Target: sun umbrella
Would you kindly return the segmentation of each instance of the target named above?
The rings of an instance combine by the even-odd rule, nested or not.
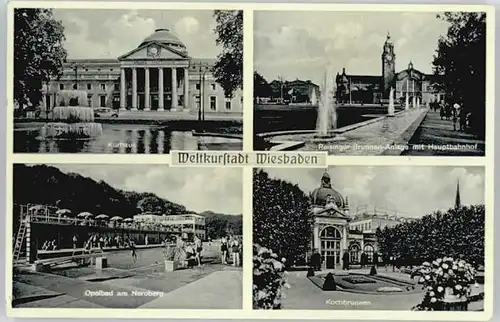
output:
[[[125,217],[124,222],[133,222],[133,219],[131,218],[126,218]]]
[[[45,208],[44,206],[40,205],[36,205],[31,207],[30,206],[29,211],[41,210]]]
[[[110,217],[104,214],[99,214],[101,215],[96,216],[96,219],[107,219]]]
[[[71,214],[71,210],[67,209],[60,209],[56,211],[56,214],[59,215]]]
[[[111,218],[112,221],[116,221],[123,220],[123,218],[119,216],[115,216]]]
[[[94,215],[88,212],[82,212],[78,214],[77,217],[90,217]]]

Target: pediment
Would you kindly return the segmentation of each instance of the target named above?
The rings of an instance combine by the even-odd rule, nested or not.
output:
[[[185,60],[189,59],[188,55],[173,49],[160,43],[155,42],[151,42],[135,49],[123,55],[118,58],[119,61],[131,61],[138,60],[142,61],[147,60]]]
[[[398,73],[397,76],[397,80],[399,80],[399,81],[408,79],[411,80],[421,80],[423,79],[425,75],[421,72],[417,70],[413,69],[411,70],[404,70]]]
[[[324,207],[326,208],[315,208],[314,207],[313,212],[316,217],[324,217],[337,218],[342,219],[349,220],[349,217],[341,211],[336,208],[328,208]]]

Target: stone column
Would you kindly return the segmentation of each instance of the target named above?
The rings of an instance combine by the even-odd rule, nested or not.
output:
[[[120,85],[120,110],[126,110],[126,77],[125,68],[121,68]]]
[[[137,70],[134,66],[134,68],[132,68],[132,110],[137,110]]]
[[[147,66],[145,69],[145,92],[144,109],[145,111],[149,111],[150,109],[150,76],[149,69]]]
[[[189,73],[188,68],[185,68],[184,71],[184,100],[183,107],[184,109],[188,109],[189,107]]]
[[[158,70],[158,89],[159,93],[158,98],[158,111],[164,111],[164,84],[163,79],[164,81],[163,72],[163,67],[160,67]]]
[[[172,77],[171,76],[172,82],[172,103],[172,107],[171,105],[172,110],[176,110],[178,108],[177,83],[177,72],[175,67],[171,69]]]

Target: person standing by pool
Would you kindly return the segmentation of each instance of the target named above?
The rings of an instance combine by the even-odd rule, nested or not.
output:
[[[225,265],[227,264],[226,257],[227,259],[228,246],[227,241],[225,237],[222,237],[221,240],[221,254],[222,264]]]
[[[196,254],[195,247],[193,247],[192,243],[188,242],[185,247],[186,257],[188,268],[190,268],[194,267],[197,260],[196,259]]]
[[[233,260],[232,266],[239,266],[240,264],[240,247],[239,242],[237,238],[233,238],[231,245],[232,257],[232,262]]]
[[[201,239],[197,236],[194,237],[194,242],[196,254],[196,260],[198,264],[198,266],[201,266],[201,253],[203,249],[202,247],[202,243]]]

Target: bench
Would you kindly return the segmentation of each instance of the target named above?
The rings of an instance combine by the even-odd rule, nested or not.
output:
[[[82,254],[71,256],[52,258],[51,259],[37,260],[34,262],[32,267],[35,272],[45,272],[49,270],[53,266],[73,262],[80,263],[84,264],[86,259],[90,259],[92,265],[96,265],[97,269],[107,268],[107,259],[102,251],[98,253]]]

